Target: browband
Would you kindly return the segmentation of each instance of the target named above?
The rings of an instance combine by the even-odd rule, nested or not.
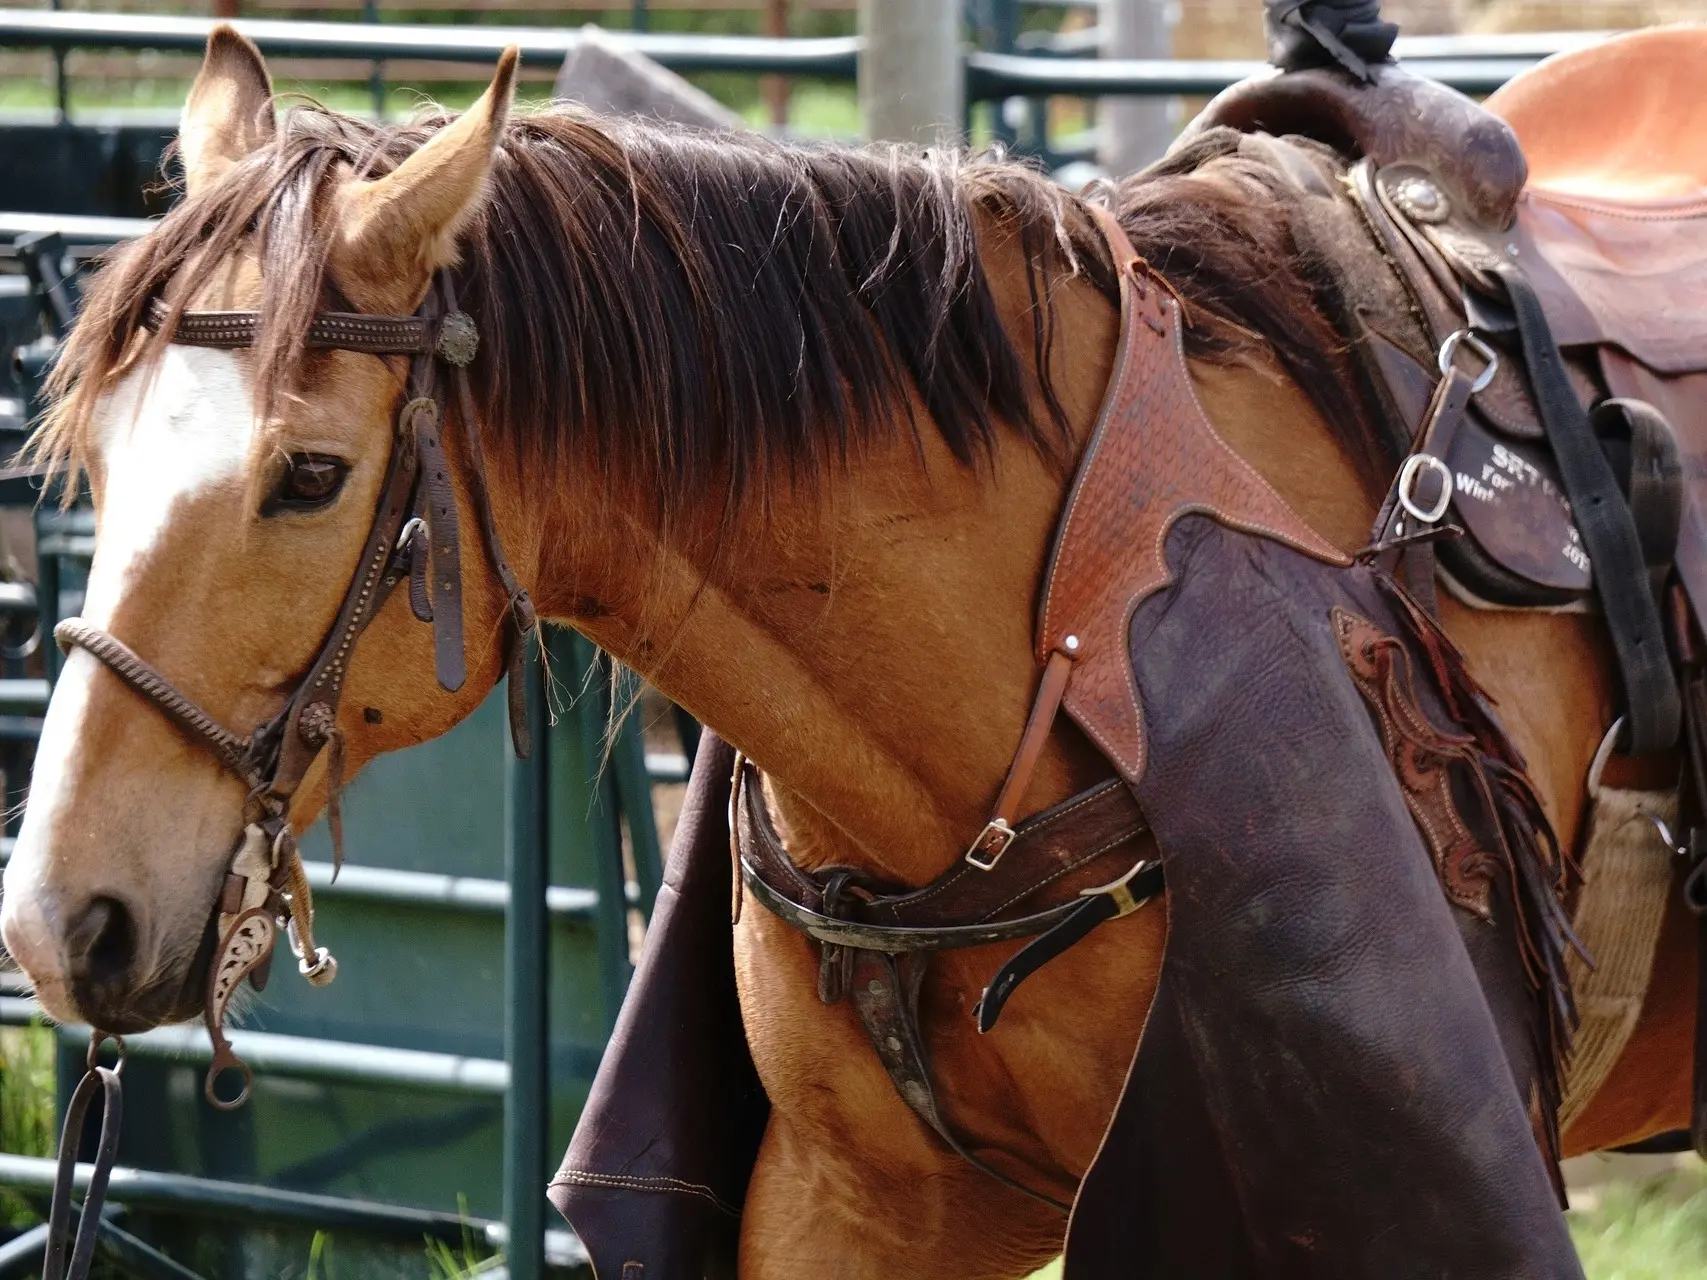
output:
[[[456,367],[465,367],[474,357],[478,334],[465,315],[454,311],[437,321],[423,315],[378,315],[333,311],[318,312],[309,328],[305,344],[311,348],[345,350],[368,354],[437,355]],[[169,337],[173,343],[222,349],[238,349],[254,345],[262,325],[260,311],[197,310],[180,313]],[[163,329],[171,318],[172,307],[157,296],[147,304],[142,323],[153,332]]]

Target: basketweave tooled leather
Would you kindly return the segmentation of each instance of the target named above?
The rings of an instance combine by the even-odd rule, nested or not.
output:
[[[1142,263],[1112,214],[1096,209],[1120,270],[1123,318],[1114,375],[1059,527],[1048,571],[1037,632],[1040,661],[1074,635],[1081,643],[1062,705],[1130,783],[1144,772],[1142,711],[1126,654],[1127,625],[1135,607],[1171,579],[1162,546],[1174,521],[1187,512],[1205,512],[1232,528],[1261,534],[1331,564],[1346,565],[1349,558],[1311,528],[1259,474],[1214,432],[1192,385],[1182,343],[1180,305]]]

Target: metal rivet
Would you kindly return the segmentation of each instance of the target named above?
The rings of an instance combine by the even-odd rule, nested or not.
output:
[[[875,996],[883,996],[886,992],[886,986],[880,981],[875,979],[868,982],[868,992]]]
[[[1068,635],[1063,642],[1064,649],[1069,653],[1076,653],[1080,646],[1080,639],[1075,635]]]
[[[903,1047],[900,1038],[893,1036],[886,1038],[886,1044],[889,1049],[894,1052],[899,1052]]]

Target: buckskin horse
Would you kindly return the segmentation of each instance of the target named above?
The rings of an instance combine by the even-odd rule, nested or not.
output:
[[[98,516],[97,555],[40,741],[30,802],[5,881],[4,938],[49,1013],[121,1033],[206,1013],[211,1027],[285,920],[310,975],[328,978],[291,838],[367,760],[450,729],[512,668],[537,614],[581,629],[737,747],[743,894],[732,945],[745,1038],[771,1109],[739,1209],[741,1275],[1020,1277],[1062,1250],[1065,1206],[1121,1139],[1103,1136],[1126,1093],[1148,1153],[1124,1221],[1101,1220],[1104,1275],[1199,1259],[1194,1274],[1574,1274],[1549,1162],[1689,1124],[1693,931],[1668,893],[1649,1000],[1561,1136],[1552,1124],[1569,1025],[1559,904],[1588,819],[1587,775],[1639,681],[1580,582],[1553,583],[1546,609],[1490,608],[1509,554],[1482,577],[1439,518],[1429,462],[1413,437],[1425,421],[1476,445],[1503,414],[1518,422],[1496,446],[1562,482],[1523,422],[1527,384],[1481,383],[1515,338],[1434,371],[1433,311],[1398,305],[1384,340],[1425,374],[1416,406],[1371,375],[1361,311],[1307,200],[1345,209],[1359,151],[1377,216],[1396,217],[1373,165],[1396,131],[1364,107],[1397,71],[1317,69],[1234,93],[1159,166],[1084,198],[1019,163],[900,148],[811,147],[591,119],[566,108],[512,115],[513,52],[469,112],[383,127],[306,105],[277,116],[259,52],[219,26],[183,113],[184,199],[102,268],[57,369],[41,455],[86,476]],[[1016,900],[983,904],[997,940],[898,960],[881,930],[917,918],[906,887],[996,884],[1005,875]],[[1403,239],[1363,251],[1402,297],[1399,253],[1428,251],[1432,196],[1477,213],[1523,186],[1517,171],[1408,187]],[[1574,94],[1570,60],[1503,94],[1547,178],[1547,127]],[[1015,909],[1076,930],[993,1014]],[[1683,84],[1704,43],[1687,32],[1599,55]],[[1597,771],[1604,789],[1676,781],[1671,741]],[[1655,167],[1703,186],[1680,127],[1650,117]],[[1505,128],[1457,98],[1435,151]],[[1566,140],[1554,171],[1612,169],[1615,146]],[[1083,836],[1082,804],[1102,815],[1100,846],[1055,846],[1035,814]],[[1226,1228],[1168,1245],[1157,1211]],[[1268,885],[1206,927],[1219,885]],[[1629,124],[1654,102],[1626,93],[1597,107]],[[679,1274],[616,1254],[601,1275]],[[1132,1066],[1140,1037],[1181,1071]],[[1499,522],[1486,521],[1475,554],[1499,561]],[[1140,572],[1146,588],[1075,615]],[[1104,525],[1150,538],[1096,550]]]

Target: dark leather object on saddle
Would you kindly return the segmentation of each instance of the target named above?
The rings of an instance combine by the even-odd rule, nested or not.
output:
[[[1180,520],[1165,544],[1174,583],[1139,607],[1132,623],[1130,657],[1146,710],[1147,770],[1135,789],[1165,856],[1170,930],[1161,984],[1117,1114],[1080,1192],[1068,1242],[1066,1280],[1165,1277],[1579,1276],[1531,1121],[1548,1085],[1532,1046],[1547,1043],[1510,936],[1512,903],[1496,895],[1493,924],[1449,907],[1365,704],[1341,659],[1333,614],[1344,609],[1388,636],[1415,634],[1371,569],[1339,569],[1193,514]],[[1428,678],[1429,660],[1409,641],[1416,690],[1430,722],[1452,724]]]
[[[1707,603],[1707,494],[1689,499],[1680,534],[1677,513],[1685,476],[1707,475],[1707,367],[1707,166],[1688,147],[1704,112],[1695,82],[1707,60],[1707,31],[1673,30],[1614,40],[1551,60],[1493,96],[1486,108],[1388,65],[1367,84],[1333,70],[1252,79],[1223,93],[1192,127],[1198,137],[1217,126],[1297,135],[1330,145],[1349,166],[1349,183],[1379,257],[1406,288],[1403,303],[1345,319],[1355,355],[1383,388],[1381,399],[1419,434],[1404,451],[1412,470],[1395,484],[1379,538],[1438,522],[1458,522],[1472,538],[1421,547],[1408,557],[1407,581],[1430,600],[1437,556],[1449,587],[1474,604],[1525,607],[1598,604],[1611,632],[1629,720],[1627,746],[1648,752],[1676,742],[1680,705],[1649,583],[1661,581],[1674,556],[1697,608]],[[1478,374],[1470,403],[1429,426],[1415,415],[1451,361]],[[1658,488],[1619,464],[1629,457],[1595,428],[1654,439],[1666,484]],[[1318,237],[1338,273],[1349,278],[1371,271],[1368,247]],[[1586,412],[1610,399],[1633,403],[1590,418]]]

